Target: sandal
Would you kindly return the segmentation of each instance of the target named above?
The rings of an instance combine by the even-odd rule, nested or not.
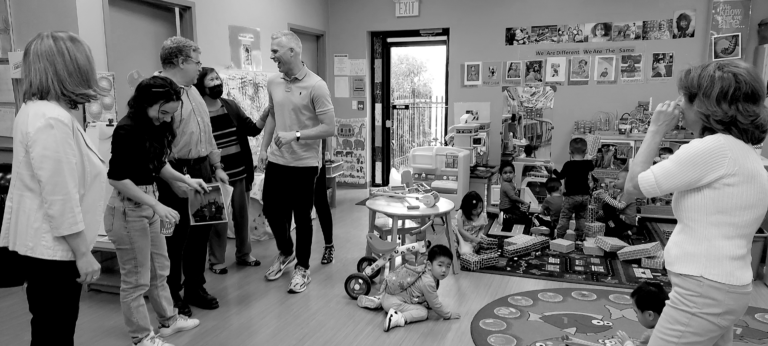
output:
[[[209,265],[209,270],[215,274],[220,275],[224,275],[228,273],[228,268],[226,267],[218,269],[214,268],[214,265]]]
[[[249,266],[253,267],[260,266],[261,264],[261,262],[257,259],[252,260],[254,261],[244,261],[238,260],[235,262],[239,265],[244,266]]]

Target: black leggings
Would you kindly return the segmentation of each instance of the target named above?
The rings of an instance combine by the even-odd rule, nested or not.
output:
[[[315,181],[314,204],[315,211],[319,220],[320,226],[323,234],[325,245],[333,245],[333,218],[328,200],[326,182],[326,168],[324,160]]]

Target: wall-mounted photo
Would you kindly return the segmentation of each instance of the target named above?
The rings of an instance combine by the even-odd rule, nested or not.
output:
[[[721,60],[741,58],[741,33],[732,33],[734,34],[721,35],[712,37],[712,44],[713,50],[711,55],[713,60]]]
[[[674,12],[673,21],[673,38],[677,39],[684,38],[693,38],[695,33],[695,21],[696,13],[695,8],[691,10],[682,10]]]
[[[652,54],[651,66],[651,79],[668,78],[672,77],[674,61],[674,52],[659,52]]]
[[[529,32],[527,27],[510,27],[505,29],[505,45],[509,46],[512,45],[525,45],[529,44]]]
[[[607,42],[612,40],[613,24],[610,22],[603,22],[599,23],[590,23],[586,24],[586,32],[587,38],[584,42]]]
[[[542,83],[543,79],[542,78],[543,64],[544,66],[543,60],[527,60],[526,63],[526,75],[525,82],[526,84],[533,83]]]
[[[558,25],[544,25],[542,26],[532,26],[530,34],[530,42],[537,44],[549,44],[558,42]]]
[[[466,62],[465,66],[464,85],[480,85],[482,84],[481,80],[482,62]]]
[[[609,81],[615,79],[615,56],[596,56],[595,59],[595,68],[594,72],[595,80],[604,80]]]
[[[570,80],[589,80],[590,76],[590,58],[587,56],[575,56],[571,57]]]
[[[621,55],[621,60],[620,71],[622,79],[642,79],[642,66],[643,54],[628,54],[626,55]]]
[[[613,41],[628,41],[641,40],[643,31],[643,21],[626,21],[628,22],[614,23],[613,26],[613,31],[612,36]]]
[[[547,62],[546,69],[546,76],[545,80],[548,82],[565,82],[567,73],[567,57],[550,57],[545,61]]]

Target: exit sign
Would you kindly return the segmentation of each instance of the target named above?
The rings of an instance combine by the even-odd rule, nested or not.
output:
[[[395,3],[396,9],[396,17],[412,17],[419,16],[419,2],[417,1],[401,0]]]

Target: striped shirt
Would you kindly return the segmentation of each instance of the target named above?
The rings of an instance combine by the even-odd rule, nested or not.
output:
[[[227,112],[223,105],[216,110],[209,112],[213,135],[218,149],[221,150],[221,162],[225,172],[231,181],[243,178],[246,176],[245,164],[241,157],[241,148],[238,142],[236,126],[231,117]]]
[[[751,146],[729,135],[716,134],[694,140],[683,146],[667,160],[658,163],[639,175],[638,182],[643,194],[648,197],[660,196],[674,192],[672,203],[673,211],[678,222],[665,248],[664,255],[667,269],[679,274],[695,276],[730,285],[745,285],[752,282],[751,253],[753,237],[768,211],[768,174],[762,164],[761,158]]]

